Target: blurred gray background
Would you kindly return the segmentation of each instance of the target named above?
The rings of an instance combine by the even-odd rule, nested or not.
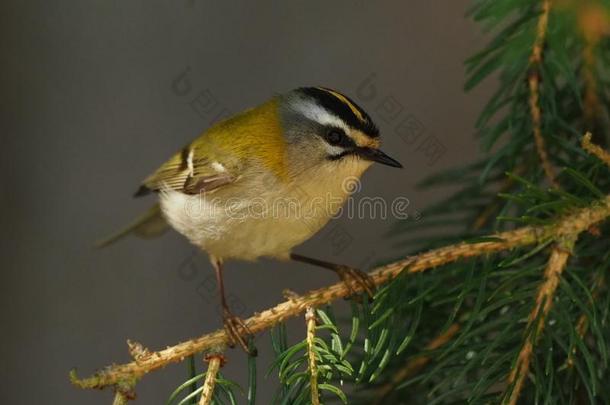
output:
[[[110,363],[129,361],[125,340],[131,337],[154,350],[221,327],[213,274],[207,260],[174,231],[152,242],[130,238],[105,250],[94,250],[94,241],[121,226],[152,204],[152,199],[131,199],[141,179],[218,118],[261,102],[273,94],[304,85],[322,85],[342,90],[367,109],[382,130],[384,149],[406,166],[402,171],[376,165],[365,175],[360,196],[407,197],[411,219],[448,190],[419,192],[414,185],[429,173],[474,159],[478,151],[473,135],[473,123],[491,89],[489,85],[464,95],[464,59],[482,46],[484,38],[475,23],[464,18],[469,0],[369,2],[362,0],[291,2],[247,1],[227,2],[135,0],[55,1],[4,2],[0,7],[2,34],[2,143],[0,149],[2,228],[0,248],[1,282],[0,402],[15,404],[110,404],[112,392],[81,391],[68,384],[68,371],[75,366],[82,377]],[[256,263],[228,263],[225,281],[237,314],[245,316],[280,302],[284,287],[300,293],[336,281],[334,274],[300,264],[263,261]],[[300,248],[298,252],[366,268],[404,252],[384,236],[394,219],[338,219]],[[146,376],[137,386],[138,404],[161,404],[186,377],[186,366],[180,363]],[[259,336],[259,404],[268,404],[278,381],[263,378],[271,358],[268,335]],[[245,356],[238,350],[232,350],[224,374],[245,385]],[[302,340],[306,328],[300,318],[289,325],[291,340]],[[182,74],[189,84],[177,90],[173,84]]]

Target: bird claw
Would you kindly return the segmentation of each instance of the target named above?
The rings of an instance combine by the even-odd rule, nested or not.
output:
[[[229,346],[234,348],[236,343],[239,344],[246,353],[251,356],[256,356],[256,349],[250,350],[249,348],[248,341],[252,335],[250,330],[242,319],[232,314],[228,309],[223,309],[223,325],[226,333],[229,339]]]
[[[339,266],[336,270],[337,273],[350,292],[350,297],[358,293],[358,292],[354,286],[354,284],[358,286],[367,293],[369,297],[373,297],[375,288],[375,284],[368,274],[360,270],[346,266]]]

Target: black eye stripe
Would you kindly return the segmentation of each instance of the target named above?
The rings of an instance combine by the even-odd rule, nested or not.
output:
[[[331,145],[335,146],[339,146],[345,148],[355,147],[356,145],[354,141],[346,135],[344,131],[340,128],[330,126],[324,129],[324,136],[325,141]]]

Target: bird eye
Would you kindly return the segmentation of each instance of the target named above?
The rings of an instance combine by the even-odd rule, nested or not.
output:
[[[326,139],[329,144],[334,145],[340,145],[344,143],[346,139],[344,134],[342,130],[334,128],[330,128],[332,129],[329,129],[326,135]]]

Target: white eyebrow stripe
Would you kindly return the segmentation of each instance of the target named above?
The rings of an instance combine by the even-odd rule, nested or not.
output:
[[[346,133],[349,131],[349,127],[339,118],[322,107],[307,99],[301,99],[293,103],[293,108],[301,113],[310,120],[314,121],[326,126],[334,126],[343,129]]]
[[[346,150],[340,147],[328,144],[325,143],[325,148],[329,156],[338,156],[342,153]]]

